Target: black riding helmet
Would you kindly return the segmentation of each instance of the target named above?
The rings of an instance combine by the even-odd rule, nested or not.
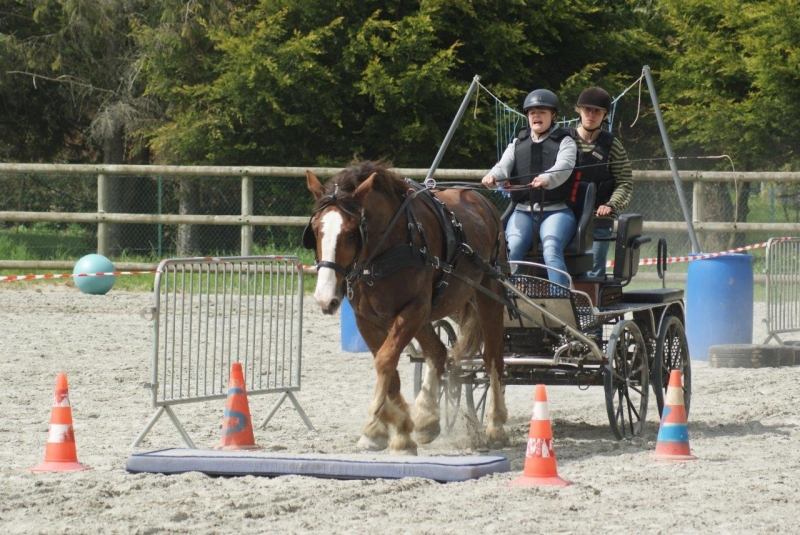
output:
[[[611,114],[612,99],[609,93],[600,87],[592,87],[583,91],[580,95],[576,104],[576,107],[588,107],[602,109]]]
[[[553,92],[546,89],[537,89],[528,94],[523,103],[523,113],[527,113],[528,109],[535,107],[540,107],[553,109],[557,113],[559,106],[559,101],[557,97]]]

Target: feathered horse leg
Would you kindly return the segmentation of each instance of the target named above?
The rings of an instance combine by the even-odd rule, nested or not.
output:
[[[441,433],[440,419],[439,396],[441,377],[444,371],[447,357],[447,349],[436,333],[432,325],[428,324],[420,328],[416,336],[422,349],[426,364],[426,373],[423,379],[420,391],[415,401],[414,411],[415,435],[418,441],[424,444],[432,442]]]
[[[359,445],[364,445],[381,438],[379,421],[395,431],[388,446],[393,453],[417,454],[417,444],[410,436],[414,429],[414,423],[410,415],[409,407],[400,393],[400,380],[397,370],[400,354],[417,332],[426,315],[423,306],[417,306],[414,300],[400,311],[386,339],[375,354],[374,362],[377,378],[373,401],[370,407],[370,420],[365,427]]]

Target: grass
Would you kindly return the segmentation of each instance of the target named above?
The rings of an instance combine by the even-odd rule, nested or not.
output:
[[[88,232],[78,225],[70,225],[65,229],[61,230],[53,228],[50,224],[37,223],[31,226],[25,226],[21,225],[11,229],[0,229],[0,258],[7,260],[64,260],[72,258],[77,258],[96,249],[96,243]]]
[[[32,261],[39,260],[58,260],[75,262],[84,255],[94,252],[96,248],[95,238],[82,228],[74,226],[64,230],[58,230],[46,225],[35,225],[31,227],[21,227],[0,230],[0,258],[7,260]],[[131,291],[152,291],[155,278],[154,274],[117,275],[113,289]],[[297,256],[303,265],[312,265],[314,261],[314,252],[301,248],[290,251],[273,246],[256,245],[254,249],[253,255],[270,255]],[[61,285],[75,288],[75,283],[71,277],[61,279],[14,281],[3,282],[3,288],[17,288],[21,285]],[[114,258],[114,262],[158,264],[162,259],[155,255],[131,254],[125,251]],[[0,275],[35,275],[52,273],[54,270],[0,270]],[[304,280],[304,290],[306,294],[313,292],[317,277],[307,276]],[[226,253],[217,256],[233,256]],[[206,253],[214,257],[216,253]]]

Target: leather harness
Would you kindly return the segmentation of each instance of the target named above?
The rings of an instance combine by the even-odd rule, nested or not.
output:
[[[430,189],[410,179],[405,179],[409,189],[397,211],[370,254],[362,264],[358,265],[358,259],[367,244],[366,220],[362,206],[360,216],[344,208],[341,201],[346,197],[338,194],[338,187],[331,193],[323,197],[318,207],[312,214],[303,234],[304,248],[316,250],[316,237],[310,225],[318,212],[332,205],[349,216],[359,220],[359,240],[354,260],[348,268],[334,262],[315,260],[316,266],[330,268],[342,274],[346,280],[348,297],[352,297],[352,286],[359,282],[373,283],[403,269],[410,268],[426,271],[435,268],[442,271],[435,283],[432,301],[434,306],[447,288],[449,276],[453,275],[479,290],[503,301],[507,301],[453,270],[462,255],[477,265],[492,278],[501,279],[505,277],[496,266],[500,251],[500,239],[498,239],[490,263],[478,255],[468,244],[462,227],[455,215],[442,201],[435,197]],[[423,205],[433,212],[442,231],[444,247],[440,258],[433,255],[429,248],[425,229],[419,221],[414,207],[411,202],[415,198],[421,199]],[[383,243],[403,212],[407,219],[408,243],[400,243],[376,257],[375,253]],[[414,232],[419,237],[420,247],[414,245]]]

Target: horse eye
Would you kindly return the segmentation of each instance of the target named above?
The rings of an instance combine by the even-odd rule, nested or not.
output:
[[[347,234],[347,238],[352,240],[356,238],[356,231],[355,233],[354,231]]]

